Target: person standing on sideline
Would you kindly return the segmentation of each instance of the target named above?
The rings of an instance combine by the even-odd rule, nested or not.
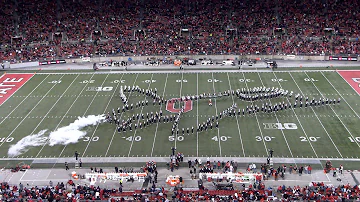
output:
[[[69,170],[69,167],[67,162],[65,162],[65,169],[68,170]]]
[[[342,174],[343,174],[343,165],[340,165],[339,169],[339,173]]]
[[[311,174],[312,168],[310,164],[308,167],[308,174]]]
[[[75,152],[75,159],[78,160],[79,153],[76,151]]]

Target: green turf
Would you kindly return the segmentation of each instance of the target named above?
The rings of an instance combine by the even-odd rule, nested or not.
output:
[[[49,132],[73,122],[78,116],[104,114],[122,105],[118,92],[121,85],[137,85],[143,88],[158,88],[158,95],[163,95],[167,99],[186,95],[224,91],[229,89],[248,88],[259,86],[277,87],[316,98],[324,97],[334,99],[340,97],[339,92],[346,101],[339,105],[311,108],[290,110],[269,114],[263,114],[240,116],[233,118],[228,117],[220,121],[220,127],[206,132],[175,137],[171,137],[171,123],[154,124],[144,130],[134,130],[119,134],[115,130],[115,125],[106,123],[85,128],[87,135],[77,143],[65,146],[59,145],[52,146],[46,145],[31,148],[18,157],[35,157],[39,158],[48,157],[65,157],[72,156],[76,150],[84,157],[103,157],[123,156],[127,157],[148,156],[167,156],[170,152],[170,148],[174,146],[186,156],[215,156],[262,157],[267,155],[267,149],[275,150],[274,157],[343,158],[358,158],[360,149],[359,142],[351,142],[349,137],[355,138],[359,136],[359,96],[336,72],[322,72],[273,72],[259,73],[255,72],[247,73],[161,73],[145,74],[141,73],[125,74],[120,73],[116,74],[37,74],[29,81],[6,102],[0,106],[0,122],[1,130],[0,157],[7,157],[7,152],[11,144],[15,143],[25,136],[37,133],[45,129]],[[192,110],[184,114],[180,121],[179,128],[195,127],[210,117],[229,107],[235,102],[240,109],[251,104],[230,96],[213,100],[213,107],[208,106],[208,100],[194,101]],[[292,130],[265,129],[264,123],[295,123],[298,129]],[[138,113],[156,112],[160,109],[159,105],[152,106],[152,100],[148,98],[149,106],[123,114],[122,118]],[[146,98],[136,93],[130,93],[128,102],[135,103]],[[99,87],[106,87],[111,86],[114,90],[101,92],[87,91],[88,87]],[[271,99],[271,103],[287,101],[286,98]],[[165,115],[171,114],[165,110],[165,106],[160,106]],[[86,80],[94,80],[90,85],[82,82]],[[270,101],[257,101],[257,105]],[[60,80],[61,83],[56,84],[51,82]],[[6,137],[10,138],[11,142],[6,142]],[[123,83],[116,82],[123,79]],[[294,99],[290,98],[292,104]]]

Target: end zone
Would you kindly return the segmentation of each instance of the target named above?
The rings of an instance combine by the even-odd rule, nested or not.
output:
[[[341,70],[336,72],[353,88],[356,91],[359,96],[360,94],[360,70],[355,70],[349,71],[345,70]]]
[[[25,74],[15,74],[9,73],[11,74],[3,74],[0,78],[0,106],[5,102],[18,90],[29,80],[31,79],[34,74],[33,73]]]

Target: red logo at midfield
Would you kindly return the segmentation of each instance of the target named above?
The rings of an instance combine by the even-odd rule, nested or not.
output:
[[[168,101],[166,105],[166,110],[173,113],[177,113],[181,110],[180,106],[179,108],[175,108],[175,100],[178,100],[177,104],[179,102],[185,103],[184,104],[184,113],[188,112],[192,110],[192,100],[189,100],[185,101],[187,100],[181,101],[181,99],[179,98],[173,98],[169,100]]]

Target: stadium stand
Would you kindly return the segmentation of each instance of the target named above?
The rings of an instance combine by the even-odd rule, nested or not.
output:
[[[301,55],[340,54],[359,54],[359,13],[356,8],[360,6],[357,0],[341,1],[337,0],[319,1],[306,0],[301,2],[288,0],[276,1],[241,1],[237,0],[225,1],[204,0],[179,2],[154,0],[150,2],[142,1],[127,1],[123,0],[115,1],[105,0],[94,2],[89,0],[75,1],[45,1],[33,0],[27,1],[19,0],[9,4],[2,0],[0,4],[4,8],[0,17],[0,27],[2,34],[0,41],[0,59],[14,62],[45,59],[101,55],[163,55],[194,54],[297,54]]]

